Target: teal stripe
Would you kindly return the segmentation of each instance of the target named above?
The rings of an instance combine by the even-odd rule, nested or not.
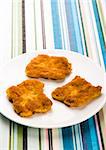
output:
[[[92,146],[93,150],[99,150],[100,149],[99,146],[99,142],[98,141],[96,128],[95,123],[93,117],[89,119],[88,124],[89,122],[90,134],[92,142]]]
[[[72,135],[72,131],[71,127],[66,127],[68,128],[63,128],[62,130],[63,140],[64,142],[63,141],[64,150],[74,150],[73,143]]]
[[[58,49],[60,48],[61,50],[62,46],[62,41],[61,34],[60,23],[58,9],[58,5],[57,0],[51,0],[51,6],[52,14],[53,28],[54,40],[55,48]]]
[[[73,21],[75,32],[75,36],[77,43],[77,51],[82,54],[84,54],[83,49],[81,37],[80,29],[78,20],[78,16],[76,6],[75,0],[74,2],[72,1],[71,0],[72,11]]]
[[[70,44],[70,49],[74,51],[77,51],[77,44],[75,43],[77,43],[75,35],[75,30],[73,21],[72,10],[71,1],[67,0],[65,2],[66,14],[68,29],[69,38]]]
[[[93,150],[92,145],[92,140],[90,134],[90,130],[91,126],[89,129],[89,125],[88,121],[89,120],[85,121],[80,124],[81,128],[82,137],[83,141],[83,146],[84,150]]]
[[[106,50],[103,36],[102,29],[100,22],[99,14],[98,11],[97,7],[96,0],[93,0],[92,3],[93,5],[94,13],[96,21],[97,27],[99,38],[100,43],[103,57],[104,62],[105,66],[105,70],[106,68]]]

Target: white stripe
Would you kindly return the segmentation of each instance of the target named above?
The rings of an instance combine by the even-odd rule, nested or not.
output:
[[[60,8],[61,1],[57,0],[58,11],[59,15],[59,20],[60,26],[61,36],[62,44],[62,48],[65,49],[64,37],[64,33],[63,29],[62,22],[61,12],[59,11],[61,11]]]
[[[28,134],[27,139],[28,137],[28,143],[27,144],[28,146],[28,150],[35,150],[33,149],[38,150],[39,150],[39,133],[38,129],[30,128],[28,128]]]
[[[75,134],[76,142],[76,146],[78,150],[83,150],[83,147],[81,143],[80,145],[80,141],[82,144],[82,141],[80,129],[80,125],[75,125]]]
[[[79,0],[79,2],[81,10],[82,19],[84,27],[85,35],[87,46],[89,56],[92,58],[92,56],[91,49],[92,51],[91,46],[91,40],[89,36],[90,36],[89,33],[90,31],[90,34],[92,29],[90,27],[90,18],[86,15],[90,15],[86,12],[89,12],[88,7],[87,1],[85,1]]]
[[[49,144],[48,141],[49,143],[48,138],[49,140],[48,135],[48,131],[47,130],[49,129],[43,129],[39,130],[41,131],[41,149],[44,150],[49,150]]]
[[[1,20],[0,27],[0,67],[3,64],[8,62],[11,58],[11,41],[12,33],[11,35],[12,31],[11,29],[12,25],[12,0],[2,0],[4,1],[0,1],[0,22]],[[5,150],[8,149],[9,145],[9,127],[10,125],[9,120],[8,120],[5,118],[0,114],[0,136],[1,134],[0,139],[0,148],[1,150]]]
[[[99,0],[95,1],[97,2],[98,9],[101,22],[103,32],[105,43],[105,47],[106,45],[106,1],[104,0]]]
[[[36,37],[37,49],[43,49],[43,44],[42,33],[42,29],[41,16],[41,11],[40,0],[36,0],[37,1],[34,1],[35,15],[33,16],[35,16],[36,30]]]
[[[64,143],[60,143],[60,141],[62,137],[62,134],[60,137],[60,131],[59,130],[61,129],[52,129],[52,135],[53,139],[52,137],[53,145],[53,149],[56,150],[60,150],[61,149],[62,150],[63,149],[63,145],[60,145]]]
[[[12,48],[12,53],[13,51],[12,56],[13,57],[17,56],[18,48],[18,19],[17,21],[18,16],[18,12],[17,1],[13,2],[12,0],[13,7],[12,8],[13,12],[12,13],[13,17],[13,21],[12,34],[12,41],[13,39]]]
[[[44,12],[44,16],[45,30],[46,44],[46,48],[49,49],[53,49],[54,47],[54,42],[53,31],[53,27],[52,18],[50,0],[45,0],[47,1],[42,1],[43,3]]]
[[[64,43],[65,47],[64,45],[65,49],[70,50],[70,45],[68,33],[68,28],[66,16],[65,3],[65,1],[63,0],[64,1],[59,0],[59,4],[61,15],[61,22],[63,26],[62,27],[62,31],[64,39]]]
[[[13,131],[14,142],[11,144],[14,144],[14,146],[13,150],[17,150],[17,142],[18,142],[17,138],[18,132],[17,127],[18,127],[16,123],[14,123],[14,133]]]
[[[95,36],[95,43],[96,43],[96,47],[98,48],[95,50],[95,53],[99,54],[97,55],[97,58],[98,60],[100,59],[100,63],[105,72],[104,61],[103,61],[103,56],[102,56],[101,46],[100,46],[99,35],[98,35],[97,26],[96,26],[96,21],[94,16],[93,6],[92,6],[92,2],[91,1],[89,1],[89,8],[91,13],[92,21],[93,24],[92,24],[93,30],[94,30],[94,34],[96,34],[94,35]],[[95,55],[94,53],[93,55]],[[98,56],[99,55],[99,56]]]
[[[5,118],[0,114],[0,134],[3,136],[0,136],[0,148],[1,150],[8,149],[9,145],[9,120],[8,120]]]
[[[63,142],[62,129],[57,129],[59,133],[59,137],[60,141],[59,140],[61,150],[63,150],[64,149]]]
[[[73,144],[74,150],[77,150],[76,146],[75,135],[74,130],[75,126],[72,126],[72,134]]]
[[[83,47],[84,55],[87,55],[86,50],[84,38],[84,35],[82,27],[81,19],[79,7],[78,2],[78,0],[76,0],[76,5],[78,17],[79,24],[81,36],[82,42]]]
[[[26,34],[26,51],[29,52],[34,51],[36,47],[35,46],[35,24],[34,9],[34,0],[30,0],[29,2],[29,0],[25,0],[25,20]]]
[[[0,27],[0,65],[4,64],[2,63],[7,63],[11,58],[11,37],[12,33],[11,35],[12,31],[11,29],[12,25],[12,0],[3,0],[5,1],[1,1],[0,4],[0,20],[1,18],[0,22],[1,20]]]
[[[21,53],[22,51],[22,4],[21,0],[17,1],[19,0],[14,1],[14,0],[12,2],[13,6],[12,7],[12,11],[13,15],[12,13],[13,19],[12,17],[13,21],[12,24],[13,22],[12,31],[12,49],[13,53],[12,56],[14,57]]]
[[[89,9],[89,3],[87,0],[86,3],[83,1],[81,3],[80,1],[80,6],[81,8],[83,21],[85,33],[87,44],[88,51],[89,57],[90,57],[98,64],[99,64],[98,57],[96,52],[97,48],[94,34],[94,28],[93,30],[91,15]]]

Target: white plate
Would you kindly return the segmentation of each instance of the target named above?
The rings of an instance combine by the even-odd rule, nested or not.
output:
[[[2,114],[9,119],[18,123],[21,124],[32,127],[45,128],[56,128],[74,125],[83,121],[89,118],[95,114],[104,106],[106,99],[106,87],[104,87],[105,79],[105,74],[101,67],[97,65],[90,59],[80,54],[69,51],[63,50],[50,50],[52,51],[44,50],[39,50],[41,51],[36,51],[33,53],[27,53],[19,56],[13,59],[6,65],[1,69],[0,74],[0,110],[1,114]],[[49,98],[53,101],[53,105],[51,111],[48,112],[43,114],[36,114],[29,118],[23,118],[17,115],[14,111],[12,107],[12,105],[8,100],[5,92],[8,87],[12,85],[15,85],[21,82],[27,78],[25,74],[25,68],[29,61],[34,57],[38,55],[39,54],[47,54],[57,56],[65,56],[72,64],[72,74],[69,75],[64,81],[58,82],[51,80],[43,79],[39,79],[45,83],[44,91]],[[69,108],[60,102],[56,101],[51,98],[51,92],[56,88],[65,84],[73,79],[76,75],[79,75],[84,78],[88,81],[92,83],[94,85],[99,85],[103,87],[102,90],[102,96],[98,98],[82,109],[73,109]]]

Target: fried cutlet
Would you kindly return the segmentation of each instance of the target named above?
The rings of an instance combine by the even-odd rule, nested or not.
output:
[[[62,102],[70,107],[83,107],[85,106],[96,98],[100,96],[101,95],[101,91],[102,87],[100,86],[94,86],[90,83],[88,82],[84,79],[79,76],[76,76],[72,81],[61,87],[56,88],[52,93],[52,96],[54,99]]]
[[[26,117],[31,116],[35,113],[41,112],[41,113],[49,111],[51,109],[52,103],[48,97],[43,93],[43,89],[44,85],[42,82],[35,80],[26,80],[16,86],[12,86],[7,89],[6,92],[9,99],[12,102],[13,106],[13,107],[17,114],[18,114],[23,117]]]
[[[43,92],[43,90],[44,84],[41,82],[37,80],[26,80],[16,86],[12,86],[7,89],[6,92],[8,97],[11,102],[15,101],[18,97],[27,92],[32,91],[35,93]]]
[[[43,78],[50,79],[59,80],[63,79],[71,72],[72,68],[71,64],[68,62],[67,58],[63,57],[50,56],[46,55],[38,55],[38,56],[32,59],[26,67],[26,70],[25,71],[27,76],[32,77],[39,78]]]
[[[49,111],[51,108],[52,103],[49,98],[48,99],[44,93],[39,93],[37,94],[36,92],[36,94],[32,92],[27,92],[29,93],[26,93],[22,95],[17,99],[16,99],[14,103],[13,101],[13,107],[14,109],[20,116],[25,117],[31,116],[36,113],[43,113]]]

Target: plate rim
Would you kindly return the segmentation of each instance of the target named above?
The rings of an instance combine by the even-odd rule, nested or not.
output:
[[[23,122],[22,123],[18,121],[13,118],[13,120],[11,117],[7,117],[1,110],[3,109],[0,109],[0,113],[4,116],[10,120],[12,120],[12,121],[22,125],[31,127],[36,128],[49,128],[47,129],[51,128],[49,129],[54,128],[60,128],[74,125],[78,124],[92,117],[93,116],[102,109],[106,102],[105,98],[106,96],[105,94],[104,100],[99,107],[96,107],[98,108],[94,110],[90,115],[85,115],[87,116],[80,119],[77,121],[74,122],[76,123],[64,123],[63,125],[59,124],[51,125],[46,126],[48,125],[43,125],[37,126],[39,125],[33,125],[27,124]],[[60,52],[65,53],[67,52],[71,54],[80,55],[80,56],[85,58],[86,59],[87,59],[97,66],[98,67],[103,71],[104,75],[106,75],[106,73],[103,69],[99,64],[95,63],[95,61],[94,61],[90,58],[86,56],[79,53],[68,50],[60,49],[54,49],[50,50],[46,49],[42,49],[40,50],[36,50],[32,52],[28,52],[23,54],[21,54],[13,58],[7,63],[1,67],[0,71],[2,71],[2,69],[9,63],[13,63],[11,62],[16,60],[14,59],[16,59],[23,56],[24,55],[29,55],[27,54],[33,55],[35,52],[35,57],[36,55],[36,54],[43,53],[45,51],[47,52],[48,50],[48,54],[49,56],[49,52],[59,51]]]

